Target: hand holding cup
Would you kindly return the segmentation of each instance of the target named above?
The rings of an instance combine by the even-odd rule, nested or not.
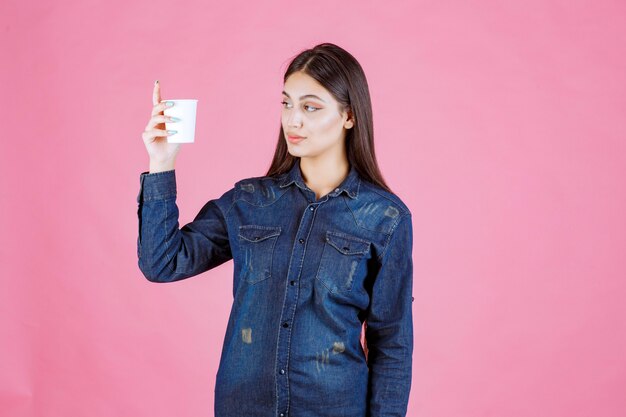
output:
[[[158,167],[163,168],[158,170],[165,170],[165,168],[173,169],[176,158],[180,150],[180,143],[169,143],[167,138],[175,133],[166,129],[165,122],[169,123],[176,123],[177,119],[165,115],[164,111],[168,106],[168,101],[161,101],[160,85],[158,81],[154,83],[152,102],[153,106],[151,116],[142,135],[142,137],[150,158],[151,173],[153,167]]]

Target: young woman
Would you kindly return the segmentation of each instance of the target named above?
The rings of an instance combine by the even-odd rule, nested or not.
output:
[[[242,179],[220,197],[206,202],[193,221],[179,229],[174,162],[181,144],[168,144],[163,122],[171,120],[164,116],[158,83],[154,88],[152,116],[142,136],[150,157],[150,171],[141,173],[138,200],[139,231],[138,244],[139,267],[147,279],[154,282],[173,282],[194,276],[234,259],[233,301],[216,378],[215,417],[330,417],[405,416],[410,391],[413,342],[412,317],[412,222],[410,209],[385,184],[375,159],[371,102],[365,74],[353,55],[333,44],[324,43],[298,54],[285,72],[280,133],[271,166],[265,176]]]

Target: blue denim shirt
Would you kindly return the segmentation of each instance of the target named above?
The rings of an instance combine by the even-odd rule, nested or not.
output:
[[[398,197],[361,178],[352,165],[348,176],[335,190],[318,199],[305,183],[297,160],[290,171],[275,177],[253,177],[240,180],[220,197],[206,202],[193,221],[179,229],[176,196],[175,170],[153,173],[141,173],[138,199],[139,233],[137,243],[139,268],[149,281],[167,283],[192,277],[234,259],[233,301],[215,382],[215,417],[360,417],[405,416],[411,384],[413,340],[412,313],[412,223],[410,210]],[[359,341],[364,319],[366,323],[367,357]]]

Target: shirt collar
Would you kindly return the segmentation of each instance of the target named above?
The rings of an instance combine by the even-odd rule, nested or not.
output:
[[[350,164],[349,172],[347,176],[340,185],[327,195],[334,196],[339,195],[340,193],[345,191],[349,197],[354,199],[357,198],[360,182],[360,178],[353,164]],[[280,182],[279,186],[283,188],[294,183],[301,189],[311,191],[306,185],[303,179],[300,168],[300,158],[297,158],[290,170],[284,174],[284,178]]]

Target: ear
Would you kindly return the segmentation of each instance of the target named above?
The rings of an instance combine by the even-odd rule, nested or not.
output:
[[[354,120],[353,115],[351,109],[348,109],[347,114],[349,115],[345,123],[344,121],[344,127],[347,129],[349,129],[353,127],[354,125]]]

